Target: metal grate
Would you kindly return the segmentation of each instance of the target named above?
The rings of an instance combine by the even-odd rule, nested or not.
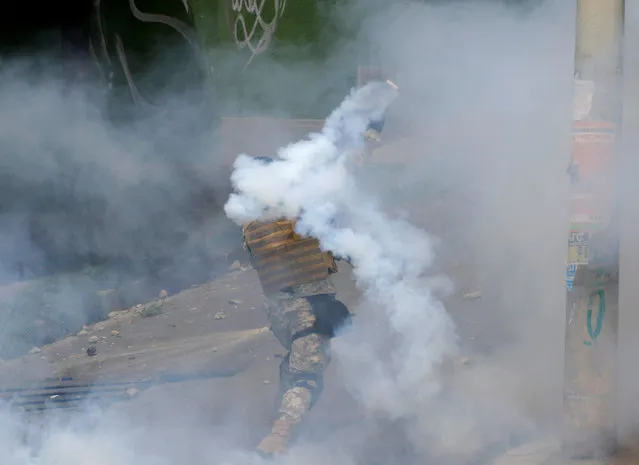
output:
[[[233,370],[226,372],[219,371],[184,374],[162,374],[146,379],[133,381],[127,380],[99,381],[81,380],[70,378],[63,378],[56,380],[48,380],[28,386],[15,388],[0,389],[0,402],[5,402],[12,408],[27,412],[40,412],[51,409],[79,409],[89,401],[93,404],[105,406],[134,397],[141,391],[157,385],[190,381],[230,377],[242,370]]]

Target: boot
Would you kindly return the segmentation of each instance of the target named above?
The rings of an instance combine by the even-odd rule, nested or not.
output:
[[[263,455],[270,456],[284,454],[288,452],[288,444],[294,423],[285,419],[277,419],[274,423],[270,434],[261,441],[257,447],[257,452]]]

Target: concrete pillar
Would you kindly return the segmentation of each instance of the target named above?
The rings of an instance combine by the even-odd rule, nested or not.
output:
[[[566,279],[567,288],[564,405],[564,430],[562,448],[565,457],[579,459],[603,457],[613,454],[617,447],[616,419],[615,415],[619,261],[618,257],[619,213],[616,191],[621,117],[620,81],[621,41],[623,30],[624,0],[577,0],[577,22],[575,64],[576,87],[572,159],[569,171],[572,180],[570,229]]]

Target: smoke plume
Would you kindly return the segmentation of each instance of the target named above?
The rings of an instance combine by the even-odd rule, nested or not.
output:
[[[453,322],[433,293],[425,277],[432,260],[432,248],[427,235],[406,221],[388,216],[380,208],[375,198],[361,190],[348,166],[351,158],[362,146],[362,135],[371,119],[381,117],[395,91],[388,84],[372,83],[354,91],[327,119],[323,131],[277,151],[278,159],[267,165],[245,155],[238,157],[232,177],[235,192],[224,207],[228,217],[241,224],[251,221],[279,218],[297,219],[296,228],[298,233],[318,238],[322,247],[338,256],[350,258],[357,284],[368,302],[381,306],[387,314],[389,326],[401,336],[401,343],[392,349],[393,363],[384,368],[371,358],[371,378],[357,385],[370,387],[362,392],[367,407],[384,411],[394,418],[407,416],[414,407],[414,395],[428,397],[438,391],[432,372],[446,357],[454,353],[456,338]],[[362,353],[377,353],[374,347],[359,347]]]
[[[168,255],[175,263],[227,251],[229,244],[240,244],[239,230],[223,213],[238,223],[283,216],[297,219],[298,232],[318,237],[323,247],[351,260],[358,290],[353,291],[346,263],[335,278],[341,297],[356,311],[355,330],[334,339],[335,358],[326,377],[326,388],[290,456],[277,463],[339,464],[483,463],[508,447],[556,431],[561,412],[565,235],[567,212],[565,169],[569,158],[572,62],[574,55],[574,4],[556,0],[527,12],[491,2],[409,2],[367,1],[325,2],[332,24],[352,31],[319,60],[290,45],[286,62],[265,54],[256,58],[244,74],[229,72],[229,94],[219,93],[214,110],[224,116],[325,117],[352,85],[356,66],[380,63],[392,70],[402,92],[388,107],[392,96],[375,84],[355,90],[325,121],[324,129],[299,142],[274,123],[233,135],[245,145],[222,152],[203,110],[194,108],[201,96],[158,91],[151,101],[163,102],[168,116],[141,123],[124,110],[116,108],[117,125],[103,116],[105,103],[77,89],[71,91],[52,78],[49,63],[25,66],[4,61],[0,70],[0,102],[3,190],[16,185],[16,209],[0,216],[4,228],[0,253],[44,267],[53,260],[28,235],[36,229],[58,259],[75,252],[127,258],[121,268],[145,267],[145,255]],[[266,432],[277,387],[278,344],[272,337],[267,345],[242,355],[255,360],[248,372],[226,380],[154,388],[105,412],[79,412],[69,419],[30,420],[0,408],[0,455],[8,465],[243,465],[263,463],[249,451]],[[353,164],[367,122],[387,109],[386,141],[361,168]],[[265,324],[256,299],[254,311],[226,306],[227,319],[215,320],[217,327]],[[158,318],[146,332],[160,344],[191,323]],[[214,51],[216,71],[235,70],[238,57],[233,47]],[[216,300],[217,289],[196,306],[213,316],[229,302]],[[57,214],[41,214],[49,199],[72,205]],[[481,296],[470,302],[448,292],[475,287]],[[58,305],[82,324],[77,305],[65,297]],[[459,348],[469,361],[452,370],[446,362]],[[197,89],[181,71],[161,79]],[[269,166],[240,153],[276,157]],[[3,269],[0,278],[14,279],[14,271]],[[229,167],[235,159],[230,199]],[[237,294],[255,292],[240,286]],[[139,80],[141,93],[151,90]],[[248,295],[233,295],[246,303]]]

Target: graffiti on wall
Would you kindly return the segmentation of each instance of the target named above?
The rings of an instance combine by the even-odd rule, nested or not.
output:
[[[107,30],[104,22],[102,0],[94,0],[94,28],[96,32],[98,44],[94,46],[94,40],[89,39],[89,49],[103,79],[110,89],[113,85],[114,69],[110,54],[110,49],[114,49],[118,61],[125,78],[134,103],[141,106],[154,107],[149,100],[143,97],[136,86],[131,73],[123,41],[119,33]],[[204,66],[203,57],[201,53],[196,32],[187,24],[176,18],[167,15],[143,12],[137,6],[134,0],[128,0],[130,11],[137,20],[147,23],[162,24],[175,30],[184,38],[195,51],[201,66]],[[187,0],[182,0],[184,8],[189,12]]]
[[[286,0],[272,0],[273,11],[270,20],[265,19],[266,14],[265,9],[267,0],[231,0],[231,7],[236,16],[233,31],[235,42],[239,49],[248,48],[251,53],[251,55],[244,67],[244,70],[248,67],[256,56],[266,51],[269,47],[276,31],[278,21],[282,16],[286,8]],[[251,26],[247,26],[247,21],[252,22]]]
[[[602,288],[594,291],[589,294],[586,319],[587,332],[589,339],[583,341],[585,345],[590,346],[595,343],[602,330],[606,311],[606,303],[605,292]],[[595,301],[598,303],[595,309]]]

